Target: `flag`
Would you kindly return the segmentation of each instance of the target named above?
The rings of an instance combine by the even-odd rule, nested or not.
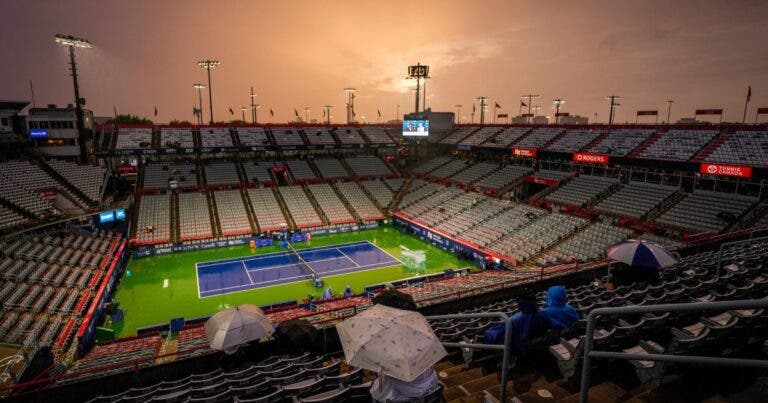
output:
[[[270,107],[269,112],[270,110],[270,114],[273,118],[274,114],[274,113],[272,109]]]
[[[496,103],[495,101],[495,108],[502,108],[497,101]]]
[[[523,107],[527,107],[527,106],[522,100],[521,102],[521,106]]]
[[[158,113],[157,107],[155,105],[154,110],[154,116],[157,117]]]
[[[232,116],[234,113],[233,109],[230,107],[229,106],[229,111]]]
[[[356,115],[356,114],[353,108],[351,108],[351,112],[353,117],[357,116]]]
[[[323,111],[322,117],[325,117],[326,115],[326,111],[324,108]]]
[[[295,116],[298,118],[299,116],[297,109],[294,109]]]
[[[377,110],[378,117],[381,118],[382,115],[381,114],[380,110]]]
[[[474,103],[472,106],[472,113],[474,114],[476,110],[476,107]]]
[[[751,85],[750,87],[749,85],[748,90],[747,98],[746,99],[748,103],[751,99],[752,92],[751,89]]]
[[[114,116],[117,117],[117,113],[116,106],[113,106]]]

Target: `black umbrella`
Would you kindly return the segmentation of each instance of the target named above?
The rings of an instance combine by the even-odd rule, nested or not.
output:
[[[379,304],[394,308],[405,310],[415,311],[417,310],[417,306],[412,296],[401,292],[395,289],[388,289],[373,297],[373,304]]]
[[[276,335],[278,339],[289,343],[295,348],[302,350],[309,348],[315,343],[319,336],[319,332],[311,323],[304,319],[292,319],[279,324],[276,330]]]

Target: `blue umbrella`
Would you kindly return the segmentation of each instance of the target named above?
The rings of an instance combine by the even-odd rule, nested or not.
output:
[[[672,266],[678,261],[665,249],[655,244],[640,240],[625,240],[606,247],[606,254],[609,259],[627,264],[633,267],[660,268],[664,268]]]

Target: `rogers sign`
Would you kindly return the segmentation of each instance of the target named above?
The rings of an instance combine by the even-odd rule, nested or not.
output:
[[[588,163],[599,164],[609,164],[609,156],[601,154],[581,153],[573,153],[573,161],[576,162]]]
[[[752,168],[748,166],[740,166],[716,164],[700,164],[700,173],[710,175],[726,176],[748,178],[752,178]]]

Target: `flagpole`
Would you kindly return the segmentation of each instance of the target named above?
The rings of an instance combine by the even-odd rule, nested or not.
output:
[[[495,103],[494,108],[494,125],[497,124],[497,103]]]
[[[745,100],[745,104],[744,108],[743,115],[742,123],[745,124],[746,122],[746,116],[749,100],[750,102],[751,94],[751,86],[749,86],[747,95]]]

